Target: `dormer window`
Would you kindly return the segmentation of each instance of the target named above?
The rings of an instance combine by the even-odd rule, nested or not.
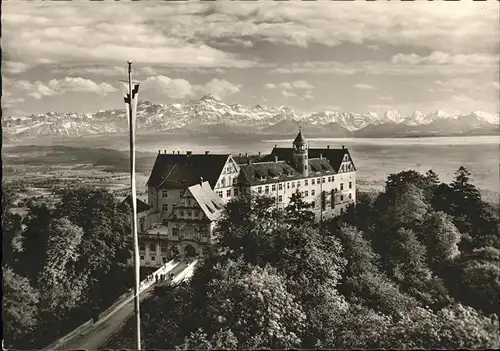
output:
[[[166,190],[162,190],[162,196],[163,198],[167,198],[168,196],[168,191]]]

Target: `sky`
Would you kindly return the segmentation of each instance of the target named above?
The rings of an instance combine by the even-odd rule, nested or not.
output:
[[[141,82],[140,99],[164,104],[198,99],[208,93],[230,104],[285,106],[304,112],[329,110],[361,113],[397,110],[406,115],[416,110],[427,112],[438,110],[465,113],[477,110],[499,113],[499,1],[473,2],[469,0],[457,2],[297,2],[236,2],[222,1],[197,3],[147,1],[135,2],[50,2],[36,3],[12,0],[2,2],[2,105],[4,115],[19,116],[50,111],[69,112],[90,112],[111,108],[124,108],[123,99],[124,85],[119,81],[127,78],[127,60],[133,60],[133,79]]]

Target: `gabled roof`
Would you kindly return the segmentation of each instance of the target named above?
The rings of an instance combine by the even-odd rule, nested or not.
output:
[[[317,159],[310,159],[308,160],[309,170],[309,175],[313,175],[315,173],[327,173],[334,174],[336,173],[332,166],[331,165],[328,159],[322,158],[324,159],[315,158]]]
[[[296,171],[289,165],[283,161],[273,162],[263,162],[253,163],[249,165],[241,165],[240,182],[246,185],[256,185],[270,183],[276,183],[276,182],[292,180],[302,178],[302,175]]]
[[[248,164],[249,161],[254,162],[258,162],[261,157],[262,156],[256,155],[233,155],[233,158],[238,165],[241,165]]]
[[[136,201],[136,205],[137,213],[141,213],[142,212],[147,211],[151,208],[150,207],[148,204],[137,198]],[[132,205],[132,200],[131,195],[129,195],[120,203],[123,204],[128,204],[128,205],[131,209]]]
[[[347,148],[338,149],[326,148],[308,148],[308,159],[319,159],[320,155],[325,159],[327,159],[335,172],[338,172],[343,159],[346,154],[352,159]],[[293,160],[293,148],[281,148],[275,147],[270,154],[265,156],[261,158],[260,162],[268,162],[274,160],[274,156],[278,156],[278,160],[282,160],[287,162],[288,164],[292,164]],[[354,162],[352,162],[355,171]]]
[[[191,194],[198,204],[208,219],[211,221],[217,220],[221,215],[224,208],[224,203],[222,199],[215,193],[208,182],[204,182],[201,184],[197,184],[189,187],[187,191],[191,193]]]
[[[209,182],[212,187],[215,187],[217,181],[230,154],[194,154],[190,155],[166,154],[158,154],[149,179],[146,185],[158,188],[163,185],[173,187],[187,187],[200,182],[200,177]]]

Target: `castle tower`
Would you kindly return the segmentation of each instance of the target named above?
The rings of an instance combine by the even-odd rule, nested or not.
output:
[[[299,132],[293,143],[293,164],[294,168],[304,176],[308,177],[308,152],[307,143],[302,134],[299,128]]]

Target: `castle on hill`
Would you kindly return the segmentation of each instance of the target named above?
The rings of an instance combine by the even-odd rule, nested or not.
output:
[[[317,221],[324,220],[343,213],[348,206],[356,202],[356,169],[347,148],[333,149],[329,145],[325,148],[310,148],[300,130],[291,148],[279,148],[275,146],[270,154],[261,157],[241,156],[233,156],[229,154],[211,154],[207,151],[203,154],[194,154],[189,151],[184,154],[159,152],[147,183],[148,193],[147,203],[138,200],[139,236],[141,266],[159,266],[174,257],[205,257],[209,254],[216,221],[221,215],[226,202],[243,194],[250,195],[265,195],[274,199],[278,207],[287,207],[294,192],[300,191],[305,202],[310,203]],[[130,201],[130,197],[124,201]]]

